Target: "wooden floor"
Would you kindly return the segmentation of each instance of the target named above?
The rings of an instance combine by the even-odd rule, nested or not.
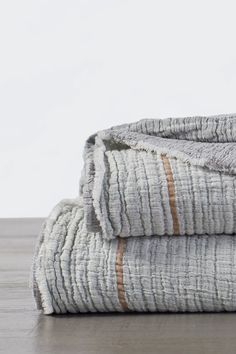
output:
[[[42,219],[0,219],[0,353],[31,353],[68,354],[73,353],[82,354],[112,354],[125,353],[150,354],[154,353],[177,354],[189,354],[202,353],[227,354],[236,353],[236,314],[131,314],[123,315],[119,314],[97,315],[45,316],[36,310],[31,293],[28,287],[29,273],[35,241]]]

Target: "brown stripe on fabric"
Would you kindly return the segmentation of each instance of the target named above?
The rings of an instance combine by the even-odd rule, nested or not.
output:
[[[176,207],[175,194],[175,189],[173,175],[169,159],[168,158],[166,155],[162,154],[161,157],[163,163],[164,169],[166,176],[167,183],[169,196],[169,202],[172,216],[173,224],[173,230],[175,235],[179,235],[180,231],[179,228],[179,224]]]
[[[127,241],[123,238],[118,237],[118,244],[116,254],[116,263],[115,267],[117,282],[117,288],[119,301],[121,306],[124,311],[128,311],[128,305],[125,298],[125,293],[123,279],[123,259],[125,248],[126,242]]]

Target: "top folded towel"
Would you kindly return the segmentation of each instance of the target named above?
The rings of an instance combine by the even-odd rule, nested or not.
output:
[[[110,239],[117,237],[164,235],[223,234],[232,234],[236,232],[236,115],[220,115],[222,116],[160,119],[145,119],[138,122],[115,127],[99,132],[88,139],[85,146],[84,155],[85,164],[81,179],[80,190],[83,200],[83,205],[87,230],[93,232],[100,232],[105,238]]]

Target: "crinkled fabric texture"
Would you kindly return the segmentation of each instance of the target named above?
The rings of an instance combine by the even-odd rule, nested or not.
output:
[[[84,152],[85,163],[81,179],[79,198],[74,200],[64,200],[55,207],[43,226],[38,242],[33,263],[32,284],[37,305],[45,314],[70,312],[145,311],[195,312],[200,311],[236,311],[236,208],[235,204],[236,188],[236,116],[226,116],[185,118],[181,119],[147,120],[115,127],[95,134],[87,140]]]
[[[156,120],[148,119],[135,123],[114,127],[108,130],[99,132],[89,138],[86,144],[84,153],[85,165],[80,189],[83,196],[83,204],[86,226],[88,231],[95,232],[99,231],[104,238],[112,239],[118,236],[123,237],[137,236],[170,235],[219,234],[223,233],[232,234],[236,232],[235,191],[236,179],[236,116],[222,116]],[[169,195],[170,183],[174,185],[175,210],[175,217],[178,221],[178,228],[174,227]],[[164,159],[168,159],[169,166],[165,167]]]
[[[187,237],[183,236],[175,237],[171,236],[155,237],[132,237],[124,239],[123,266],[123,293],[126,309],[121,306],[119,295],[119,285],[117,281],[117,256],[118,244],[122,238],[117,238],[111,241],[107,241],[98,233],[88,233],[85,227],[83,219],[83,209],[78,200],[71,201],[67,200],[56,206],[44,225],[34,261],[34,290],[39,309],[43,309],[45,314],[62,313],[123,311],[127,310],[132,311],[188,312],[205,311],[236,311],[236,237],[228,235],[214,236],[197,236]]]

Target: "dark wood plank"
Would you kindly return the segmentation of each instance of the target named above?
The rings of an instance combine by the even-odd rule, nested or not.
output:
[[[142,354],[146,353],[181,354],[209,353],[220,354],[225,353],[230,354],[236,352],[236,338],[235,334],[236,322],[236,314],[232,313],[224,314],[153,314],[94,314],[63,316],[43,316],[35,307],[31,292],[28,287],[30,269],[36,236],[41,226],[43,219],[0,219],[0,268],[1,272],[0,283],[0,353],[39,353],[62,354],[69,353],[88,354],[118,354],[133,353]]]

